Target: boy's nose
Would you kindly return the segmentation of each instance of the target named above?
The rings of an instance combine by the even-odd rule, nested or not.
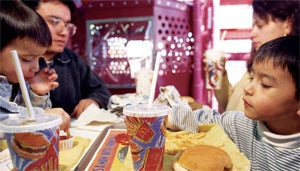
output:
[[[251,40],[253,40],[257,35],[257,30],[256,26],[253,26],[251,30],[250,35]]]
[[[32,65],[30,69],[30,72],[34,72],[35,73],[39,71],[39,64],[37,59]]]
[[[244,94],[247,95],[252,95],[254,91],[253,87],[253,83],[249,82],[243,89]]]

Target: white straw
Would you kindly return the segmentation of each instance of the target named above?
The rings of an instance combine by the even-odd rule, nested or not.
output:
[[[28,91],[26,87],[24,78],[22,70],[19,59],[18,54],[16,50],[13,50],[9,53],[11,53],[11,55],[14,65],[17,75],[18,79],[21,89],[22,94],[25,101],[26,106],[29,114],[29,120],[34,120],[35,116],[34,117],[34,113],[31,102],[29,98]]]
[[[153,75],[151,86],[148,102],[148,107],[150,108],[152,105],[154,99],[156,87],[157,80],[159,68],[160,63],[161,59],[160,51],[159,53],[158,51],[156,59],[155,64]]]
[[[227,30],[225,30],[222,35],[220,42],[223,42],[227,33]]]

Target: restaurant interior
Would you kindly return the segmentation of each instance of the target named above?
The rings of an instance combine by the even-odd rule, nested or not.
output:
[[[247,64],[252,48],[250,33],[257,23],[252,23],[253,13],[252,0],[73,0],[78,8],[70,22],[76,25],[77,31],[74,36],[70,36],[71,30],[67,29],[70,39],[67,46],[78,54],[106,84],[110,93],[107,108],[88,102],[81,115],[67,114],[67,129],[61,129],[62,117],[55,112],[44,115],[34,113],[28,95],[22,92],[30,117],[11,115],[0,123],[0,171],[34,170],[86,171],[95,170],[129,170],[166,171],[175,170],[204,170],[202,166],[211,170],[247,171],[252,170],[281,170],[299,168],[299,132],[293,133],[299,126],[295,118],[299,118],[299,109],[295,117],[290,115],[284,110],[280,109],[282,105],[274,105],[274,96],[270,96],[273,101],[266,103],[266,97],[261,105],[252,106],[263,101],[254,98],[255,103],[251,103],[244,98],[243,104],[248,111],[257,109],[261,111],[244,113],[231,110],[224,112],[216,100],[215,91],[217,86],[207,85],[208,57],[207,52],[212,49],[221,52],[226,61],[225,66],[229,83],[234,86],[243,76],[247,69]],[[139,94],[137,89],[138,75],[145,71],[151,71],[151,90],[147,95]],[[271,130],[267,123],[272,123],[276,131],[289,130],[282,135]],[[269,111],[260,106],[278,107]],[[64,25],[62,32],[68,28],[68,24],[61,20]],[[196,108],[187,100],[191,99],[197,104]],[[291,121],[297,123],[285,130],[283,126],[289,127]],[[288,97],[278,96],[289,102]],[[262,65],[254,62],[262,70]],[[26,90],[25,83],[20,87]],[[285,115],[281,118],[279,111]],[[263,85],[266,89],[272,86]],[[195,169],[189,166],[201,167]],[[260,113],[271,114],[264,116]],[[251,74],[255,75],[255,68]],[[16,52],[14,58],[18,59]]]
[[[239,80],[246,69],[246,60],[248,59],[251,46],[250,34],[252,23],[252,15],[251,0],[119,0],[101,1],[75,0],[78,9],[77,14],[73,17],[75,25],[78,27],[76,35],[71,38],[69,47],[83,57],[90,66],[107,84],[109,89],[112,94],[118,94],[131,93],[135,92],[135,74],[142,70],[154,68],[155,59],[160,53],[162,60],[158,73],[157,84],[155,93],[156,97],[159,93],[159,88],[164,86],[173,85],[182,96],[188,96],[192,97],[197,101],[218,110],[218,104],[211,89],[207,89],[205,84],[204,53],[207,49],[218,49],[224,51],[227,60],[226,67],[229,77],[229,81],[233,85]]]

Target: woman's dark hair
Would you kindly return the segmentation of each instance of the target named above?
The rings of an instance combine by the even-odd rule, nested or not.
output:
[[[287,36],[278,38],[270,41],[262,45],[256,52],[252,54],[251,59],[253,60],[252,63],[259,63],[267,61],[272,60],[274,68],[280,67],[283,69],[287,69],[288,71],[291,75],[295,84],[296,89],[296,93],[295,95],[297,100],[299,100],[300,96],[299,92],[300,84],[299,86],[300,80],[299,81],[300,75],[300,64],[299,57],[300,53],[299,49],[300,37],[299,35],[289,35]]]
[[[39,45],[43,47],[50,47],[52,42],[51,35],[50,31],[46,23],[42,17],[25,5],[20,1],[16,0],[7,1],[3,0],[5,1],[1,1],[0,10],[0,19],[1,27],[0,31],[1,39],[0,49],[4,48],[13,41],[17,39],[21,39],[23,38],[31,40]]]
[[[291,34],[299,34],[300,30],[299,25],[299,13],[300,1],[296,0],[253,0],[252,5],[254,14],[258,15],[259,17],[267,22],[269,21],[268,15],[270,15],[272,20],[279,19],[277,20],[284,21],[290,18],[292,25],[292,30]]]
[[[271,19],[274,20],[276,19],[280,21],[290,20],[292,25],[292,29],[290,34],[299,34],[300,30],[299,21],[299,17],[300,10],[299,12],[300,5],[300,1],[296,0],[253,0],[252,5],[253,9],[253,13],[257,15],[260,18],[268,23],[269,21],[269,16],[271,16]],[[252,61],[251,59],[247,61],[247,70],[250,71],[252,66]],[[254,53],[256,51],[254,47],[253,48],[250,53]]]
[[[46,3],[47,2],[53,2],[57,1],[62,3],[67,6],[70,10],[72,19],[74,15],[74,12],[75,14],[77,7],[76,9],[76,5],[73,0],[22,0],[22,2],[32,9],[36,11],[39,7],[39,4],[42,2]]]

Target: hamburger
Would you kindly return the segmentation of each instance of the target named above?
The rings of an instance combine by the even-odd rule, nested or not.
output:
[[[43,157],[46,153],[50,144],[50,143],[42,133],[36,132],[32,133],[28,132],[24,133],[15,133],[13,137],[12,143],[12,147],[15,152],[21,157],[26,158],[33,160],[39,159]]]
[[[199,171],[197,170],[204,171],[227,171],[231,170],[232,166],[232,164],[230,156],[223,150],[217,147],[212,146],[208,145],[194,145],[196,146],[189,147],[179,154],[179,155],[176,159],[173,165],[173,169],[176,171]]]

